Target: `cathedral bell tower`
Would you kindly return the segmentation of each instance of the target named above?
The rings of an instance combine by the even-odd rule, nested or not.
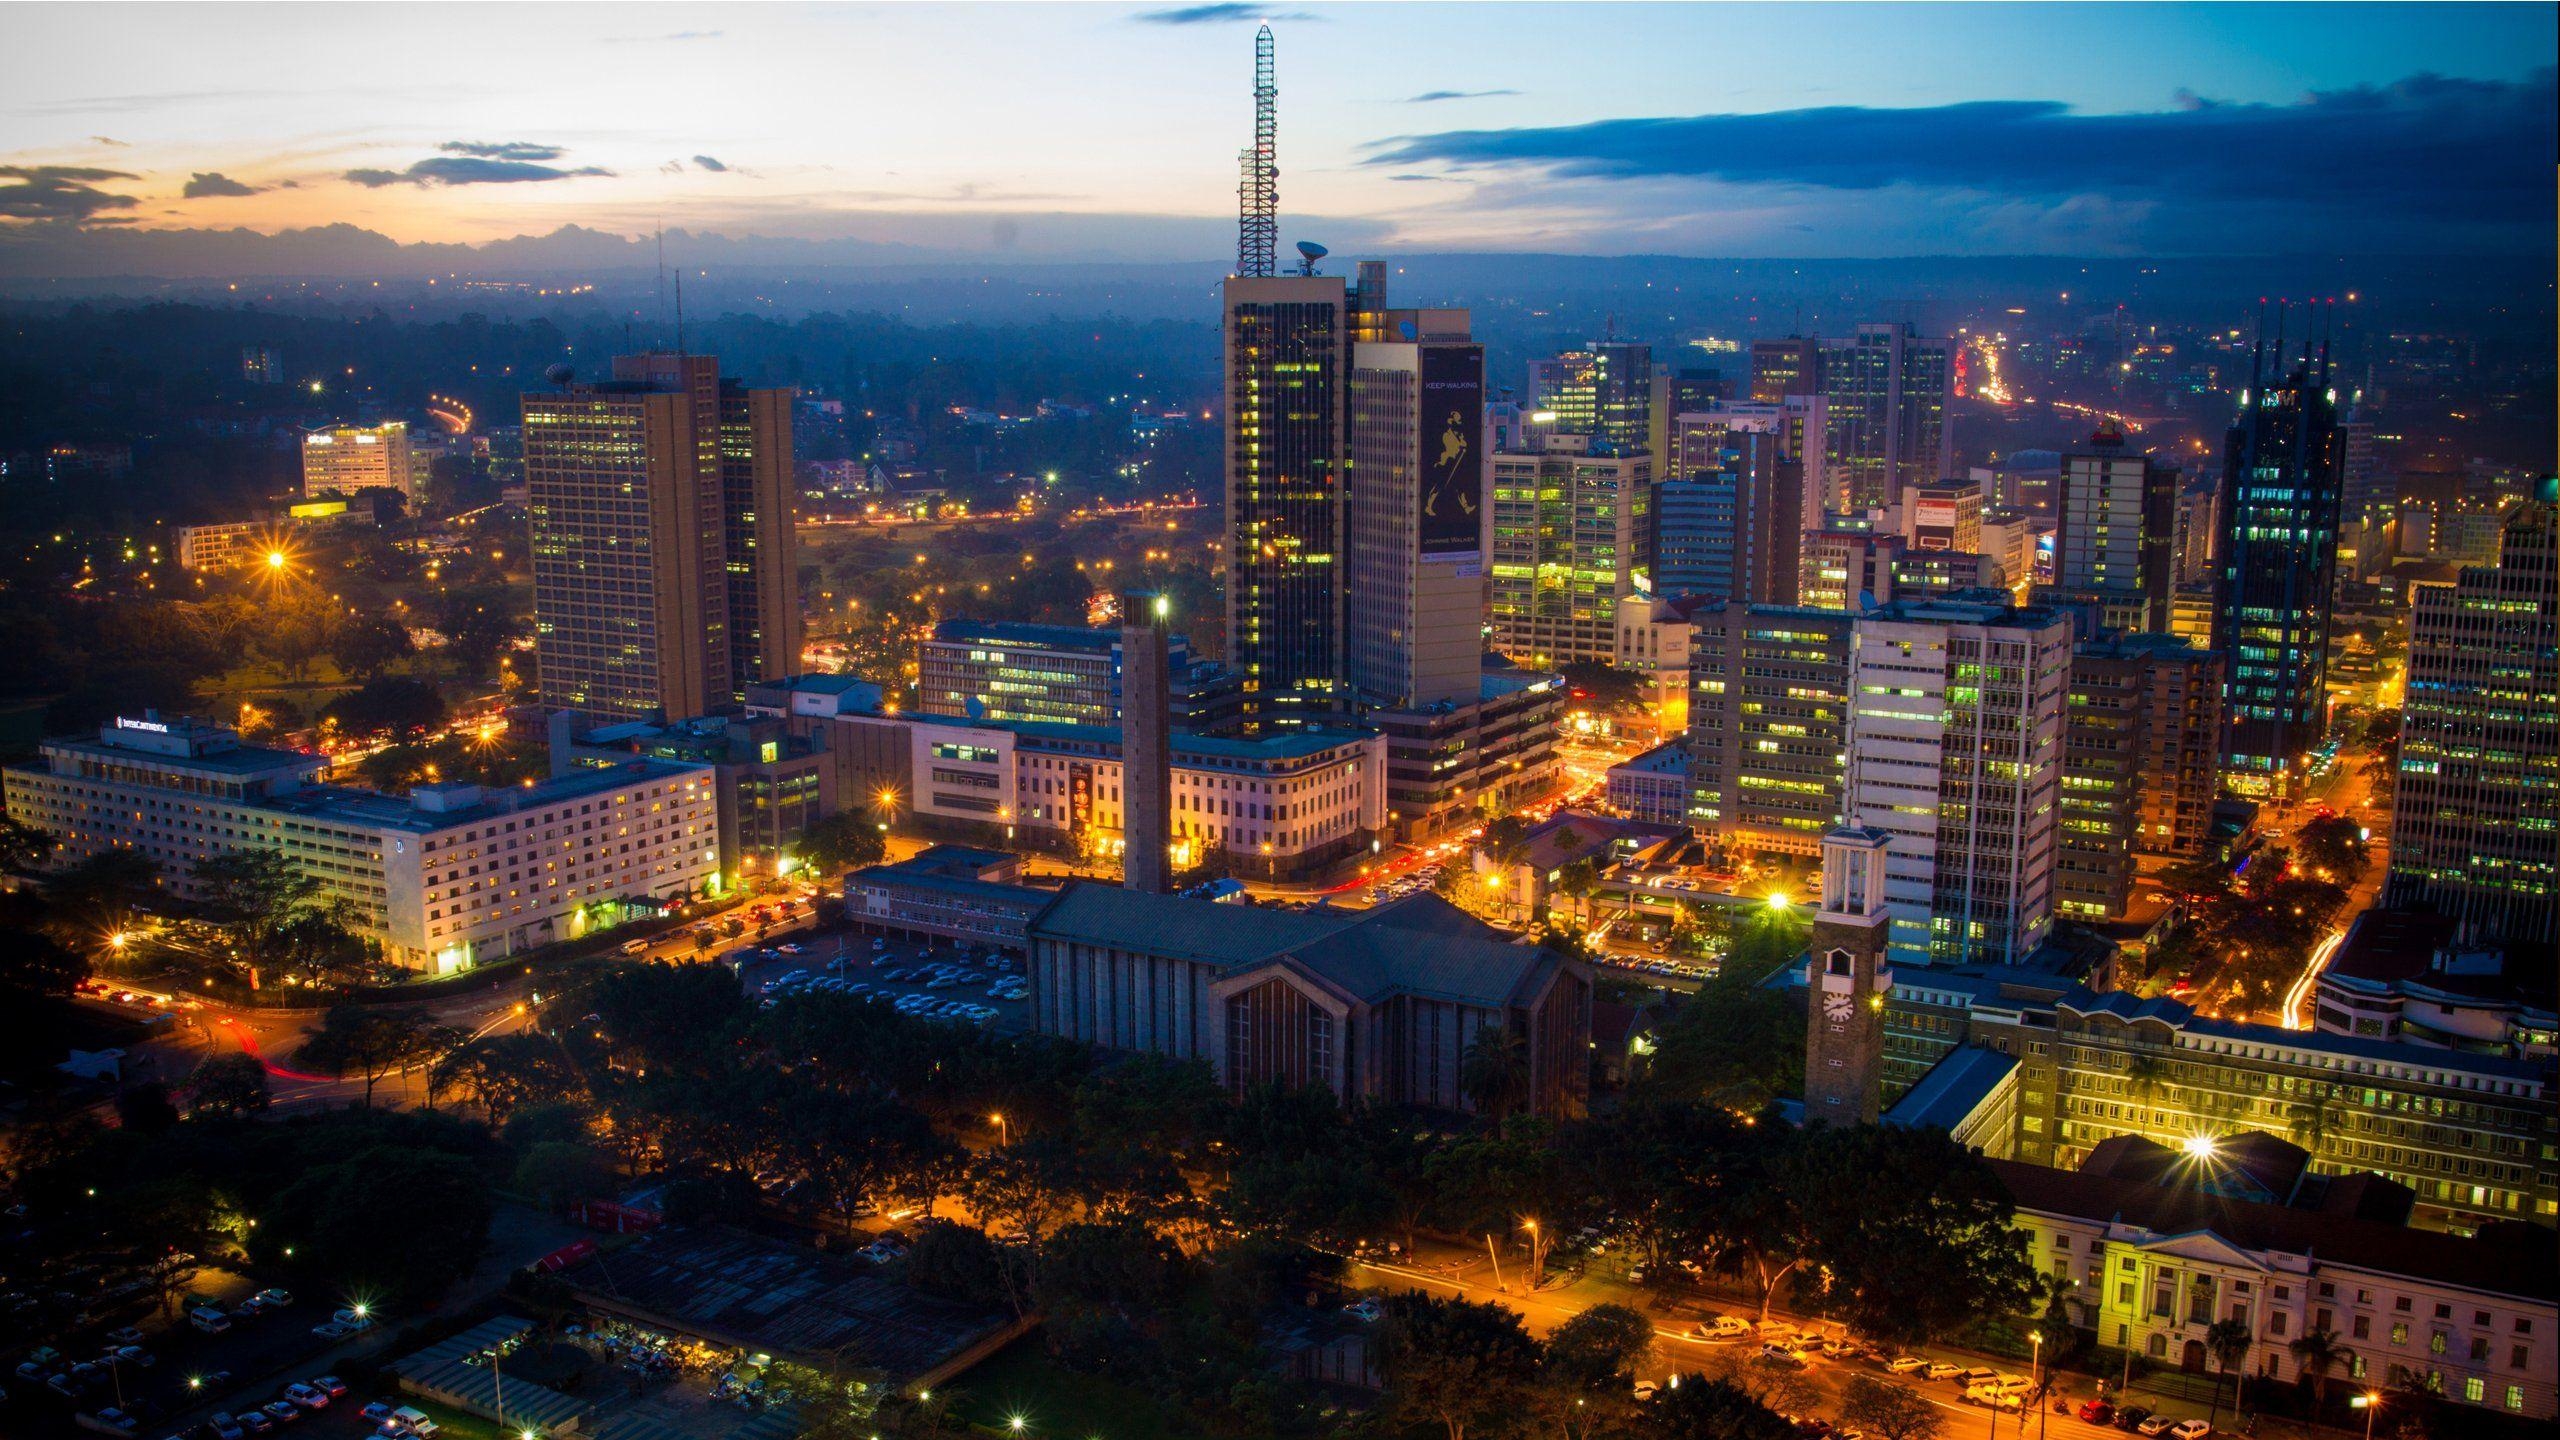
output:
[[[1885,962],[1888,923],[1884,899],[1885,856],[1890,837],[1879,830],[1842,827],[1822,837],[1821,901],[1812,929],[1807,967],[1808,995],[1805,1119],[1843,1125],[1876,1121],[1881,1107],[1883,1006],[1893,978]]]

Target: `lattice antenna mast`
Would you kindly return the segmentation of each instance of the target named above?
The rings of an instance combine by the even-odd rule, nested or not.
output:
[[[1255,43],[1255,130],[1253,147],[1240,152],[1238,276],[1269,277],[1276,273],[1278,202],[1276,178],[1276,94],[1274,40],[1268,25],[1259,28]]]

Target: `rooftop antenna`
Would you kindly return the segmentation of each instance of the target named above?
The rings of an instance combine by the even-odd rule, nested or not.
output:
[[[1255,42],[1255,117],[1253,145],[1240,153],[1238,276],[1250,278],[1270,277],[1276,273],[1278,195],[1276,183],[1276,92],[1274,39],[1268,24],[1259,27]]]

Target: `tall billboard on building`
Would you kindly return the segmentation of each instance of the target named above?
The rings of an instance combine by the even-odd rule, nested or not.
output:
[[[1087,762],[1071,762],[1069,769],[1069,831],[1071,838],[1080,842],[1090,829],[1093,815],[1093,767]]]
[[[1433,345],[1421,350],[1418,406],[1419,554],[1426,560],[1469,560],[1480,556],[1484,494],[1484,390],[1482,346],[1473,345]]]

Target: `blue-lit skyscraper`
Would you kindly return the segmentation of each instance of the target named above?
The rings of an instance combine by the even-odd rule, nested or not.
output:
[[[2326,659],[2344,448],[2327,356],[2310,354],[2285,371],[2279,342],[2278,377],[2269,379],[2261,359],[2253,356],[2253,378],[2227,439],[2213,648],[2225,656],[2223,782],[2227,792],[2251,799],[2284,799],[2299,792],[2303,757],[2322,740],[2326,717]]]

